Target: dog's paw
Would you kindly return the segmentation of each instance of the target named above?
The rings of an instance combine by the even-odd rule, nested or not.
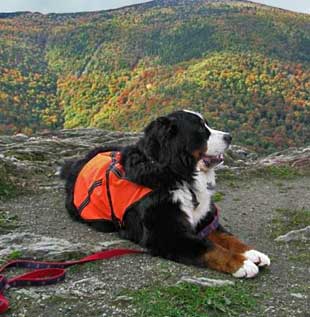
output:
[[[270,264],[270,260],[268,256],[258,251],[254,250],[251,250],[247,251],[243,254],[247,259],[251,261],[257,265],[261,267],[265,266],[269,266]]]
[[[244,264],[234,273],[232,275],[237,278],[251,278],[257,275],[259,271],[258,267],[251,261],[250,260],[246,260],[242,263]]]

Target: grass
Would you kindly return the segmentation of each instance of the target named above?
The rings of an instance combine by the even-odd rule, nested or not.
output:
[[[204,288],[197,286],[182,283],[176,286],[155,286],[135,291],[130,291],[128,295],[132,298],[132,302],[137,311],[136,315],[140,317],[191,317],[240,316],[240,314],[247,314],[255,308],[256,304],[256,300],[250,295],[248,290],[242,285],[238,284],[234,286],[229,286],[213,288]]]
[[[24,256],[23,255],[22,251],[18,250],[15,250],[11,251],[11,253],[5,256],[0,259],[0,263],[1,265],[7,262],[13,260],[20,259]]]
[[[9,176],[8,169],[0,160],[0,200],[6,199],[15,196],[17,192],[17,188],[16,187],[10,179]]]
[[[309,175],[309,170],[301,170],[285,165],[281,165],[275,166],[262,166],[253,168],[253,167],[237,171],[229,170],[230,169],[224,170],[220,170],[217,174],[217,180],[222,181],[229,182],[235,187],[237,181],[248,180],[250,176],[250,178],[264,178],[270,180],[289,180],[293,179],[297,177]]]
[[[222,181],[231,181],[232,184],[240,178],[240,175],[237,175],[236,172],[233,171],[229,169],[222,169],[224,170],[219,170],[217,173],[217,179],[219,182]]]
[[[23,255],[22,251],[18,250],[14,250],[7,256],[7,260],[14,260],[22,258]]]
[[[310,225],[310,210],[304,209],[299,209],[295,210],[279,208],[276,209],[277,215],[272,222],[272,231],[271,235],[273,239],[290,231],[295,230],[301,229],[305,227]],[[288,259],[296,263],[302,263],[302,265],[310,265],[310,259],[309,246],[302,241],[291,241],[288,245],[291,251],[291,254],[289,254]]]
[[[30,152],[14,151],[7,151],[6,155],[8,156],[12,156],[22,161],[46,161],[46,158],[44,153],[37,151]]]
[[[15,196],[17,191],[15,186],[12,183],[5,179],[0,177],[0,200],[3,199],[11,198],[11,197]]]
[[[212,197],[212,198],[215,203],[218,202],[222,201],[224,198],[225,194],[221,192],[216,192]]]
[[[280,235],[282,235],[290,231],[294,230],[301,229],[309,225],[310,225],[310,210],[304,209],[298,209],[296,210],[281,208],[276,209],[277,215],[273,220],[272,223],[273,224],[272,237],[275,238]]]
[[[294,255],[290,255],[289,258],[289,260],[296,262],[303,263],[301,264],[306,265],[310,266],[310,256],[309,251],[308,249],[304,249],[302,250],[299,248],[298,248],[296,253],[298,253]]]
[[[292,179],[303,175],[301,171],[295,168],[288,166],[284,165],[281,165],[277,166],[267,166],[256,169],[251,171],[250,174],[259,177],[270,178],[275,179],[273,178],[280,179]]]
[[[18,225],[17,219],[18,219],[16,215],[10,215],[10,213],[5,211],[0,211],[0,233],[4,233],[8,232],[13,229],[15,229]]]

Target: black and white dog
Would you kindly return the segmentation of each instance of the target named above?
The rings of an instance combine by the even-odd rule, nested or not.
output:
[[[150,188],[152,192],[127,208],[121,225],[118,229],[121,237],[128,239],[148,249],[152,254],[176,261],[212,268],[219,271],[229,273],[236,277],[254,277],[259,271],[259,266],[269,266],[270,262],[268,256],[251,248],[226,231],[219,223],[206,235],[199,234],[213,222],[218,210],[211,200],[215,187],[215,167],[222,163],[224,151],[229,147],[232,137],[227,133],[211,129],[201,114],[186,110],[174,112],[166,116],[160,117],[153,121],[145,128],[143,136],[135,145],[125,147],[99,148],[92,151],[84,158],[73,163],[69,161],[63,168],[62,175],[66,180],[66,189],[67,195],[66,206],[71,216],[79,220],[83,221],[77,207],[74,203],[74,188],[77,177],[85,165],[99,153],[114,151],[121,152],[121,159],[120,163],[125,172],[126,180]],[[91,222],[96,228],[103,231],[109,231],[115,227],[112,221]]]

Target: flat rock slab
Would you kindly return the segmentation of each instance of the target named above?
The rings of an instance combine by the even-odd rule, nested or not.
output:
[[[91,253],[100,251],[110,246],[122,243],[125,240],[118,240],[102,242],[95,245],[75,242],[73,243],[68,241],[68,240],[39,235],[28,233],[12,233],[4,235],[0,235],[0,257],[9,257],[13,253],[18,252],[22,258],[40,259],[49,260],[63,260],[74,257],[87,255]]]
[[[187,283],[197,285],[204,287],[217,287],[228,286],[232,286],[236,283],[232,282],[234,281],[228,280],[214,279],[202,277],[182,277],[181,280],[176,284],[183,283]]]
[[[310,239],[310,226],[305,227],[305,228],[297,230],[293,230],[287,233],[276,238],[275,241],[280,242],[302,241],[309,241]]]

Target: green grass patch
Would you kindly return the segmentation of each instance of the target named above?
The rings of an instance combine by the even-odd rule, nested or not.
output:
[[[32,151],[33,152],[19,151],[7,151],[6,154],[8,156],[12,156],[19,160],[24,161],[45,161],[47,160],[46,155],[42,152],[36,151],[38,152]]]
[[[17,191],[16,187],[9,181],[8,180],[1,177],[1,174],[0,176],[0,200],[10,198],[16,195]]]
[[[13,229],[15,229],[18,225],[18,219],[16,215],[11,215],[9,212],[5,211],[0,211],[0,234],[2,233],[6,233]]]
[[[274,218],[272,222],[273,226],[272,231],[272,237],[275,238],[280,235],[286,234],[288,232],[294,230],[301,229],[309,225],[310,225],[310,210],[304,209],[296,209],[298,210],[292,209],[278,208],[276,210],[277,214],[275,218]]]
[[[280,165],[278,166],[267,166],[259,168],[255,170],[252,170],[250,174],[255,175],[258,177],[274,178],[279,179],[292,179],[303,175],[301,171],[292,167],[284,165]]]
[[[220,170],[217,174],[217,178],[221,183],[221,181],[233,183],[240,181],[245,181],[251,178],[262,178],[272,180],[290,180],[302,176],[306,176],[310,175],[309,170],[302,170],[298,169],[285,165],[279,165],[277,166],[266,166],[246,168],[238,171],[228,170],[230,169],[224,170]]]
[[[219,202],[223,200],[225,195],[225,194],[221,192],[217,192],[212,196],[212,200],[215,202]]]
[[[305,169],[306,170],[302,170],[298,169],[285,165],[281,165],[277,166],[266,166],[245,168],[238,170],[233,170],[227,169],[223,170],[219,170],[217,174],[217,181],[222,182],[229,183],[231,187],[238,187],[238,182],[243,181],[248,181],[249,179],[256,178],[272,180],[282,181],[285,180],[291,180],[302,176],[306,176],[310,175],[310,171]]]
[[[22,251],[18,250],[13,250],[7,257],[8,260],[13,260],[22,258],[23,255]]]
[[[288,233],[289,231],[301,229],[305,227],[310,225],[310,210],[304,209],[295,210],[278,208],[276,210],[277,214],[272,223],[272,230],[271,235],[273,239],[281,235]],[[292,253],[288,257],[288,259],[294,262],[301,263],[304,265],[310,265],[310,260],[309,245],[302,241],[292,241],[287,245],[293,246]]]
[[[310,266],[310,254],[308,248],[306,249],[301,250],[298,248],[295,255],[291,255],[289,256],[289,260],[296,262],[301,263],[304,265],[306,265]]]
[[[219,170],[217,173],[217,179],[219,182],[224,181],[231,181],[229,182],[233,183],[239,179],[240,179],[240,175],[237,175],[235,171],[228,169],[222,169],[224,170]]]
[[[0,164],[0,200],[1,200],[13,197],[17,193],[17,189],[16,187],[10,179],[9,176],[10,175],[7,169],[8,169],[1,161]]]
[[[12,260],[21,259],[23,255],[22,251],[18,250],[14,250],[12,251],[11,252],[11,253],[5,256],[0,259],[0,263],[1,265],[7,262]]]
[[[137,316],[142,317],[198,317],[233,316],[238,316],[241,314],[247,314],[253,310],[256,305],[255,299],[249,294],[249,290],[242,285],[229,286],[214,288],[203,288],[198,286],[185,284],[165,287],[161,286],[147,288],[136,291],[130,291],[128,295],[132,298],[132,302],[137,310]]]

